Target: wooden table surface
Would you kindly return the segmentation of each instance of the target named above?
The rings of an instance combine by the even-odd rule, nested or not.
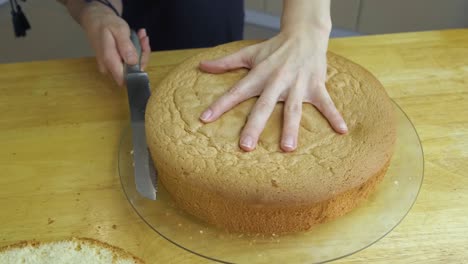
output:
[[[208,263],[211,262],[181,249],[156,234],[138,217],[127,201],[121,188],[117,168],[118,145],[122,130],[128,123],[128,111],[124,89],[114,87],[113,81],[97,73],[94,58],[48,61],[0,65],[0,246],[29,239],[50,240],[76,236],[92,237],[121,247],[141,257],[149,263]],[[338,263],[460,263],[468,260],[468,29],[369,36],[331,40],[329,49],[364,66],[377,76],[386,88],[389,94],[403,109],[415,125],[423,144],[425,161],[425,178],[416,204],[401,224],[382,240],[365,250],[343,259]],[[197,50],[153,53],[148,71],[153,85],[157,84],[172,67],[184,59],[198,52]]]

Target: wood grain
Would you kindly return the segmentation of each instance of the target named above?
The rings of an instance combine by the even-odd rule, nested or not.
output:
[[[0,65],[0,191],[0,246],[31,239],[50,240],[74,236],[89,236],[126,249],[151,263],[209,263],[209,261],[176,247],[152,231],[136,214],[127,201],[121,189],[117,171],[118,143],[122,130],[129,121],[125,90],[115,86],[109,78],[99,75],[92,57],[72,60],[48,61]],[[401,224],[385,238],[367,249],[339,261],[342,263],[460,263],[468,261],[468,134],[468,29],[383,35],[331,40],[329,49],[366,67],[380,79],[390,95],[404,110],[415,125],[423,144],[425,160],[425,179],[416,204]],[[153,53],[148,69],[153,87],[177,63],[199,51],[197,50]]]

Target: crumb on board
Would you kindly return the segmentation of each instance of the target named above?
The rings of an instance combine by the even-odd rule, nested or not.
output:
[[[271,182],[272,186],[276,188],[279,187],[278,183],[276,179],[271,179]]]
[[[55,220],[51,218],[48,218],[48,225],[49,225],[55,222]]]
[[[113,224],[112,227],[114,230],[117,229],[117,225],[115,224]]]

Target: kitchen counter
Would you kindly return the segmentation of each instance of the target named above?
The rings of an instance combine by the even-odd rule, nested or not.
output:
[[[128,202],[121,188],[117,167],[117,159],[119,140],[129,118],[125,90],[115,86],[109,78],[99,74],[93,58],[9,64],[0,64],[0,247],[24,239],[52,240],[75,236],[92,237],[123,248],[151,263],[208,263],[211,262],[179,248],[152,231],[137,215]],[[425,178],[417,202],[402,223],[387,236],[367,249],[339,261],[337,263],[367,263],[371,262],[394,263],[460,263],[468,259],[468,29],[369,36],[331,40],[329,49],[362,65],[376,75],[391,96],[404,110],[415,125],[423,144],[425,163]],[[152,86],[156,85],[175,65],[200,50],[153,52],[148,69]]]

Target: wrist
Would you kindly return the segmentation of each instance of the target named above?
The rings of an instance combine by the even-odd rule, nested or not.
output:
[[[283,13],[281,19],[281,34],[288,36],[297,37],[300,39],[307,38],[327,44],[329,36],[331,31],[332,25],[330,13],[330,0],[283,0]]]
[[[95,25],[99,21],[95,21],[96,16],[97,17],[110,16],[117,16],[114,11],[109,8],[108,7],[97,2],[92,1],[94,2],[87,3],[81,11],[78,17],[78,21],[77,21],[85,30],[91,26]]]
[[[280,31],[285,33],[292,34],[312,33],[329,36],[332,28],[332,24],[331,19],[322,19],[318,21],[301,21],[297,22],[297,21],[292,22],[282,21]]]
[[[331,28],[331,26],[324,27],[316,26],[308,24],[302,25],[296,25],[292,27],[281,28],[280,34],[287,39],[292,40],[299,43],[310,43],[306,45],[310,47],[311,43],[313,43],[312,46],[320,50],[326,51],[328,48],[328,44]]]

